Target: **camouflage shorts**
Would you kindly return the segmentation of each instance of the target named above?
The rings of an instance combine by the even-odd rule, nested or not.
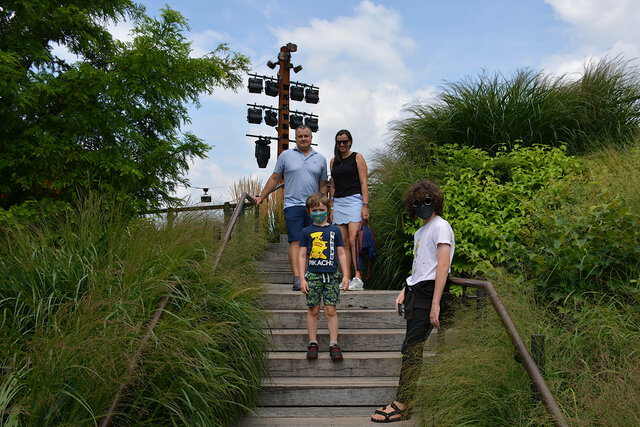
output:
[[[328,276],[328,283],[323,283],[323,273],[318,273],[306,272],[305,277],[309,286],[309,292],[306,298],[306,304],[308,307],[319,306],[322,299],[325,305],[338,305],[340,302],[340,286],[342,278],[341,274],[337,272],[333,273],[324,273],[324,275]]]

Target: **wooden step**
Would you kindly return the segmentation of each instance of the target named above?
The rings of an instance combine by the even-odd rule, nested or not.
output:
[[[345,308],[352,309],[390,309],[395,311],[395,300],[399,291],[366,290],[341,292],[340,297],[341,302],[338,307],[338,311]],[[292,291],[292,284],[269,284],[265,286],[266,292],[262,300],[261,305],[263,309],[272,310],[281,308],[284,309],[306,309],[306,295],[299,291]]]
[[[272,352],[268,354],[270,377],[299,376],[318,376],[327,377],[331,376],[346,377],[375,376],[379,377],[386,376],[399,377],[402,354],[398,351],[374,352],[361,352],[356,354],[345,352],[343,361],[335,362],[330,359],[327,347],[320,347],[319,358],[315,360],[306,360],[306,351],[294,351]],[[428,358],[433,353],[424,353]]]
[[[277,377],[263,380],[260,401],[262,406],[298,406],[306,404],[317,406],[361,406],[374,405],[389,401],[395,397],[398,381],[398,377],[334,377],[330,378],[316,377]]]
[[[374,412],[377,406],[329,407],[260,407],[255,409],[252,414],[240,423],[238,427],[265,426],[275,427],[280,426],[338,426],[370,427],[374,424],[370,421],[370,417]],[[393,425],[399,427],[416,427],[420,425],[419,416],[415,416],[408,420],[394,423]]]
[[[397,314],[395,310],[391,309],[354,309],[344,308],[340,305],[337,310],[339,326],[340,329],[384,329],[399,328],[401,329],[406,327],[406,320]],[[267,317],[263,323],[263,327],[267,326],[265,323],[273,329],[287,329],[306,328],[307,309],[297,310],[279,310],[265,310]],[[327,329],[327,321],[322,309],[318,321],[318,327],[322,329]]]
[[[380,329],[376,330],[360,329],[345,329],[339,331],[339,337],[338,341],[341,348],[345,355],[350,352],[369,351],[398,351],[401,347],[405,334],[405,330],[401,329]],[[273,329],[271,332],[271,339],[275,351],[287,351],[306,350],[308,343],[308,334],[306,329]],[[328,349],[329,343],[329,335],[327,329],[319,329],[317,335],[319,347]]]

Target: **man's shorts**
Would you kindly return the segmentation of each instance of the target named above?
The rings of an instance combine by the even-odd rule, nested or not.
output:
[[[313,222],[306,210],[306,207],[302,206],[292,206],[284,209],[285,222],[287,230],[289,242],[299,241],[302,229],[312,224]]]
[[[305,277],[309,286],[309,292],[306,298],[306,305],[310,307],[319,305],[323,299],[325,305],[338,305],[340,302],[340,287],[342,276],[338,271],[331,273],[318,273],[306,272]]]

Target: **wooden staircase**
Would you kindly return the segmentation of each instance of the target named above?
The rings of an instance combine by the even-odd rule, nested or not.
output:
[[[339,328],[339,343],[345,360],[334,362],[329,357],[329,339],[324,314],[320,315],[318,335],[320,353],[318,360],[306,360],[307,337],[305,295],[291,290],[292,277],[288,261],[286,236],[282,236],[280,243],[271,244],[261,262],[264,274],[269,282],[262,307],[269,313],[266,327],[271,329],[273,351],[268,354],[270,377],[263,380],[259,406],[255,408],[252,415],[241,421],[240,426],[371,426],[370,416],[376,408],[392,401],[395,396],[399,375],[401,358],[400,349],[405,334],[405,321],[393,310],[397,291],[381,291],[367,290],[341,293],[341,303],[338,307]],[[396,426],[418,426],[417,416],[407,421],[395,423]]]

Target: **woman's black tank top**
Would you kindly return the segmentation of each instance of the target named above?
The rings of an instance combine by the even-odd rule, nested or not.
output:
[[[336,198],[345,197],[356,194],[361,194],[361,185],[358,173],[356,158],[357,152],[353,152],[348,157],[339,162],[336,158],[334,161],[333,166],[331,171],[332,183],[335,187],[334,197]]]

